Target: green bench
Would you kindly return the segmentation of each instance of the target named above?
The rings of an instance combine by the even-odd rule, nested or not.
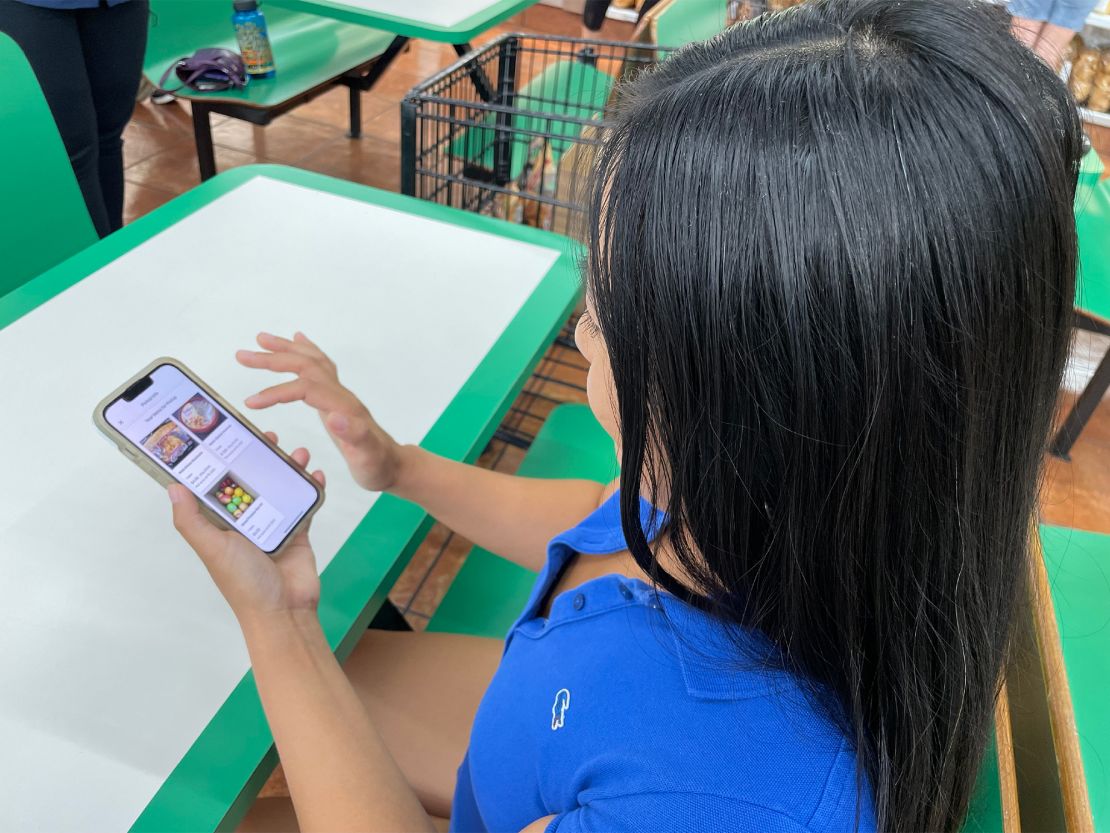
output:
[[[486,550],[476,547],[469,553],[460,571],[428,625],[427,630],[502,639],[520,613],[536,578],[535,573]],[[618,472],[613,443],[586,405],[562,405],[552,410],[517,471],[521,476],[551,478],[581,478],[603,483],[612,482]],[[1004,744],[991,744],[964,829],[965,833],[1010,833],[1018,828],[1003,824],[1003,814],[999,751],[1004,746],[1012,770],[1012,748],[1006,733]]]
[[[265,11],[277,69],[276,78],[252,79],[245,89],[202,93],[182,88],[177,97],[191,101],[197,153],[202,181],[216,173],[210,121],[211,113],[221,114],[262,125],[340,84],[348,87],[350,98],[350,137],[361,135],[361,92],[369,89],[405,45],[407,39],[360,25],[270,6]],[[221,47],[238,51],[231,19],[231,5],[225,0],[151,0],[151,21],[143,74],[155,85],[174,62],[203,47]],[[173,75],[166,85],[172,90],[178,85]]]
[[[0,250],[3,254],[3,266],[0,270],[0,297],[96,241],[97,235],[52,114],[32,69],[18,45],[7,35],[0,33],[0,74],[5,89],[0,97],[0,158],[5,161],[0,179]]]
[[[1065,816],[1068,833],[1110,829],[1110,709],[1106,690],[1110,684],[1110,535],[1058,527],[1042,526],[1039,532],[1044,559],[1034,564],[1033,606]]]
[[[714,0],[710,2],[703,0],[671,0],[657,7],[648,19],[652,39],[655,44],[673,48],[678,48],[693,42],[706,40],[722,32],[729,23],[728,0]]]

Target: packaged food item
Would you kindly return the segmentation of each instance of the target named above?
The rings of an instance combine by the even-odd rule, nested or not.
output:
[[[550,143],[546,137],[535,137],[529,145],[526,162],[523,171],[511,188],[513,192],[508,205],[508,217],[510,221],[550,230],[552,222],[552,206],[543,199],[553,196],[556,190],[557,168]]]
[[[729,0],[726,10],[726,24],[730,26],[737,22],[750,19],[756,15],[751,0]]]
[[[1069,78],[1088,82],[1092,82],[1097,74],[1100,65],[1098,63],[1082,62],[1081,60],[1073,64]]]
[[[1076,34],[1069,43],[1064,52],[1064,59],[1066,63],[1074,63],[1080,52],[1086,44],[1080,34]]]
[[[1073,76],[1069,81],[1069,88],[1078,104],[1083,104],[1088,97],[1092,89],[1092,82],[1088,79],[1080,79]]]
[[[1086,107],[1091,110],[1104,113],[1110,111],[1110,89],[1096,88],[1091,91],[1086,103]]]
[[[1098,89],[1103,91],[1110,92],[1110,73],[1106,73],[1097,77],[1093,83],[1093,86]]]
[[[1099,49],[1089,46],[1085,46],[1079,50],[1074,63],[1077,65],[1084,65],[1088,64],[1094,67],[1098,67],[1101,63],[1102,59],[1102,53]]]

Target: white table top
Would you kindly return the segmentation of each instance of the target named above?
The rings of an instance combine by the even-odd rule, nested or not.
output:
[[[287,335],[300,328],[333,356],[344,380],[401,442],[419,442],[557,258],[556,251],[261,177],[249,181],[157,235],[0,331],[0,386],[5,392],[0,431],[8,474],[0,488],[0,586],[5,587],[0,637],[0,830],[124,830],[130,825],[249,667],[234,619],[199,562],[172,530],[164,491],[100,437],[89,418],[96,402],[157,355],[177,356],[233,403],[278,378],[237,366],[232,355],[262,329]],[[285,446],[306,445],[330,476],[327,499],[314,525],[313,537],[322,570],[376,498],[355,487],[317,419],[305,405],[289,405],[258,415],[259,426],[278,431]],[[456,0],[467,8],[480,0]]]
[[[496,0],[332,0],[333,5],[350,7],[355,10],[404,18],[420,24],[446,28],[456,25],[495,4]]]
[[[442,42],[463,43],[475,37],[509,16],[537,2],[537,0],[267,0],[273,5],[338,19],[348,22],[365,25],[411,37],[428,38]]]

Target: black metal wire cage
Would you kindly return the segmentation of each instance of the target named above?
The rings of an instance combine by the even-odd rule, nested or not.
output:
[[[589,150],[603,140],[617,83],[664,58],[673,50],[649,44],[508,33],[461,58],[457,63],[411,90],[402,102],[402,192],[442,204],[564,233],[571,233],[582,202],[580,173],[591,163]]]

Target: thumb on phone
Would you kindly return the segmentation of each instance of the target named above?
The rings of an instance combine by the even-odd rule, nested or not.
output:
[[[196,499],[187,488],[179,484],[171,484],[167,490],[171,501],[174,527],[206,563],[210,556],[222,548],[222,533],[204,516]]]

